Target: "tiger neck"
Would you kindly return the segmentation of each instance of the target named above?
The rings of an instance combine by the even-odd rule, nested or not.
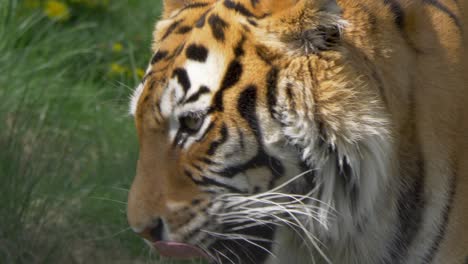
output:
[[[421,158],[412,138],[407,142],[391,142],[376,138],[364,139],[362,145],[358,146],[356,151],[351,153],[343,153],[356,146],[346,146],[341,149],[341,153],[336,155],[356,155],[355,161],[360,161],[353,167],[362,169],[360,176],[361,185],[358,191],[360,197],[353,201],[356,197],[344,195],[346,187],[340,177],[341,168],[336,168],[336,159],[332,158],[327,164],[322,164],[316,176],[323,179],[328,190],[322,191],[322,194],[328,192],[328,196],[317,197],[326,204],[331,204],[337,215],[330,220],[326,227],[317,227],[316,223],[310,224],[320,249],[314,249],[314,245],[306,245],[302,235],[287,228],[282,228],[277,231],[275,239],[276,244],[273,248],[274,255],[268,260],[267,264],[290,264],[331,263],[350,264],[354,263],[367,264],[400,263],[400,254],[406,250],[398,247],[407,247],[415,237],[411,223],[417,223],[425,204],[421,204],[423,193],[420,177],[421,169],[420,162]],[[380,43],[370,43],[374,40],[373,29],[364,27],[358,30],[360,35],[346,38],[351,42],[356,41],[356,46],[375,64],[379,64],[379,55],[374,54],[372,50],[362,51],[362,40],[370,47],[381,47]],[[370,12],[353,6],[349,11],[344,7],[344,12],[350,20],[354,17],[375,19]],[[408,124],[400,124],[394,133],[399,134],[415,134],[414,128],[402,129]],[[405,102],[400,105],[390,105],[388,110],[403,113],[402,109],[409,109]],[[360,21],[350,21],[351,26],[363,25]],[[395,146],[408,146],[408,150]],[[409,123],[413,120],[407,120],[403,123]],[[412,64],[409,59],[405,63]],[[402,160],[405,164],[397,164]],[[376,54],[381,51],[376,50]]]

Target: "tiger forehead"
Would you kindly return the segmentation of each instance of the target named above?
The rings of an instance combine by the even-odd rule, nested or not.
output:
[[[159,23],[156,30],[154,49],[156,50],[150,62],[150,68],[147,75],[148,79],[155,78],[159,80],[169,78],[173,70],[181,65],[185,64],[187,60],[197,61],[203,63],[210,54],[219,54],[229,60],[230,54],[236,56],[239,52],[240,42],[245,42],[246,37],[251,31],[246,21],[233,21],[231,16],[210,7],[206,8],[197,8],[185,14],[181,13],[173,18]],[[252,19],[250,23],[254,23]]]
[[[261,17],[265,16],[261,7],[260,0],[199,0],[186,4],[185,6],[169,15],[169,18],[176,18],[182,15],[189,14],[194,10],[205,9],[215,9],[218,11],[222,11],[222,9],[235,12],[248,17]]]
[[[256,54],[256,45],[245,43],[252,40],[251,36],[257,27],[259,15],[254,12],[258,1],[238,1],[226,0],[224,1],[208,1],[194,2],[174,12],[167,18],[158,23],[154,35],[154,43],[153,48],[155,52],[151,59],[149,67],[142,84],[144,88],[140,94],[134,93],[135,102],[140,106],[131,109],[140,109],[140,113],[146,112],[161,113],[161,104],[168,82],[175,79],[182,85],[187,97],[183,103],[193,103],[203,97],[207,100],[210,93],[213,97],[225,77],[224,70],[229,71],[229,64],[234,61],[240,62],[246,59],[245,53]],[[196,75],[209,77],[211,86],[200,85],[196,87],[189,86],[191,80]],[[197,68],[205,70],[192,70],[192,74],[188,73],[187,63],[192,64],[199,63]]]
[[[243,30],[248,30],[246,24],[256,25],[255,19],[262,16],[256,13],[257,0],[241,1],[223,0],[225,1],[216,1],[212,3],[202,2],[194,2],[176,11],[167,19],[160,21],[157,25],[155,33],[155,51],[158,47],[158,44],[163,43],[171,36],[176,35],[184,35],[198,29],[205,29],[212,32],[210,39],[222,42],[226,39],[226,31],[232,34],[232,29],[240,24],[243,26]]]

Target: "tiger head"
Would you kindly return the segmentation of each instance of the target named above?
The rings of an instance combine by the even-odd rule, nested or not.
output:
[[[154,33],[153,56],[145,77],[132,98],[131,109],[137,128],[140,150],[136,176],[130,191],[128,203],[128,219],[131,227],[165,255],[177,257],[206,256],[218,263],[263,263],[282,247],[281,236],[301,237],[315,245],[315,237],[327,239],[334,235],[330,227],[348,225],[354,228],[354,223],[339,223],[334,212],[357,219],[365,216],[376,197],[390,161],[390,129],[383,99],[379,92],[379,81],[366,54],[359,54],[347,38],[348,24],[335,0],[197,0],[165,0],[162,20],[158,22]],[[321,252],[318,246],[313,252]]]

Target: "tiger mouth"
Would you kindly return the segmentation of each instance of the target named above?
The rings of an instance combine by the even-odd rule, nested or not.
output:
[[[158,241],[152,243],[154,249],[163,257],[182,260],[193,259],[202,259],[208,261],[208,263],[217,264],[229,263],[236,264],[257,264],[264,263],[270,254],[272,249],[275,226],[269,225],[256,226],[244,228],[238,235],[228,238],[219,238],[212,241],[209,245],[201,246],[180,242]]]
[[[199,258],[208,260],[212,260],[207,253],[200,248],[189,244],[173,242],[161,241],[153,243],[154,248],[158,251],[159,254],[164,257],[168,257],[178,259],[190,259]]]

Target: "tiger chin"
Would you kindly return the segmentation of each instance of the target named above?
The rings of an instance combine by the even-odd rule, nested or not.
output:
[[[204,258],[213,263],[258,264],[358,263],[363,264],[397,263],[408,264],[468,264],[468,101],[467,72],[465,18],[462,11],[468,4],[465,0],[165,0],[163,14],[154,31],[153,56],[145,76],[131,99],[131,112],[135,119],[140,149],[137,171],[128,199],[128,219],[130,226],[163,256],[178,258]]]

